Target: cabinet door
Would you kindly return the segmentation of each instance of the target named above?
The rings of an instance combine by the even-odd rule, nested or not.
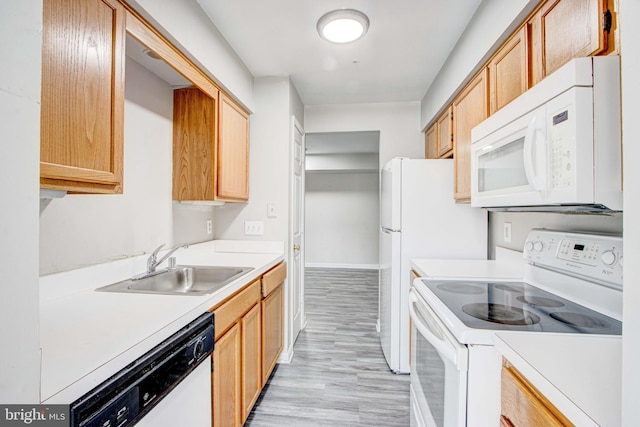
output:
[[[275,366],[283,347],[283,323],[284,313],[283,286],[282,284],[277,287],[266,297],[262,301],[262,333],[263,337],[262,346],[262,382],[263,388]]]
[[[452,107],[449,107],[437,120],[437,138],[436,142],[437,146],[437,152],[438,158],[450,157],[453,152],[453,144],[454,144],[452,132]]]
[[[240,415],[241,395],[241,346],[240,325],[236,323],[222,337],[218,338],[215,344],[213,358],[214,371],[213,376],[213,427],[236,427],[241,425]]]
[[[474,77],[453,102],[454,168],[454,197],[457,203],[470,203],[471,191],[470,175],[471,171],[471,129],[488,117],[488,108],[486,82],[486,69]]]
[[[261,364],[261,305],[257,304],[241,319],[242,354],[242,423],[246,420],[253,406],[259,397],[262,387]]]
[[[433,159],[437,158],[437,125],[435,122],[425,133],[425,159]]]
[[[220,200],[233,201],[248,201],[249,193],[249,117],[246,112],[225,95],[221,93],[220,100],[219,133],[217,168],[218,168],[217,195]]]
[[[82,1],[44,0],[43,5],[43,33],[41,119],[41,160],[40,167],[41,187],[88,193],[121,193],[123,172],[124,75],[125,11],[121,4],[114,0],[86,0]]]
[[[502,425],[527,426],[525,425],[540,426],[572,426],[573,424],[556,408],[516,370],[509,367],[503,366],[501,378],[501,413]]]
[[[510,102],[528,89],[529,84],[527,27],[523,26],[520,30],[511,37],[498,51],[490,61],[488,65],[489,71],[490,91],[490,113],[492,114]]]
[[[607,0],[548,0],[534,16],[530,22],[536,38],[534,42],[535,84],[573,58],[594,55],[607,50],[607,33],[603,30],[602,21]]]
[[[174,90],[173,150],[173,200],[184,200],[209,201],[215,200],[215,182],[216,178],[215,167],[216,133],[216,108],[217,100],[209,96],[197,88],[186,88]]]

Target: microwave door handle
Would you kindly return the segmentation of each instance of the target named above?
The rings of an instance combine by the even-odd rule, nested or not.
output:
[[[413,324],[423,337],[437,350],[440,355],[449,360],[455,365],[458,366],[458,358],[456,350],[452,347],[450,343],[436,336],[428,326],[424,322],[421,315],[416,311],[415,306],[418,302],[416,296],[412,293],[409,294],[410,301],[409,308],[411,319],[413,320]]]
[[[525,135],[523,151],[524,169],[527,180],[534,190],[538,192],[543,192],[545,187],[544,183],[540,182],[545,173],[539,173],[540,165],[544,164],[543,160],[544,154],[538,151],[545,147],[543,143],[541,146],[539,139],[544,143],[544,134],[540,128],[536,124],[536,116],[534,116],[527,127]],[[534,157],[536,161],[534,165]]]

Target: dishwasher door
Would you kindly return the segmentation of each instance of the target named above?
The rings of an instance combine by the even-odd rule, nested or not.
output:
[[[214,313],[205,313],[184,327],[71,404],[70,409],[70,426],[75,427],[125,427],[137,424],[159,426],[211,426],[211,356],[214,346]],[[197,421],[191,422],[192,416]]]
[[[138,422],[136,426],[145,427],[208,426],[212,426],[212,381],[211,358],[207,358],[195,369],[173,390]]]

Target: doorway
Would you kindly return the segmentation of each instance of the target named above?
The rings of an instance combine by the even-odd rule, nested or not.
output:
[[[305,267],[361,269],[378,269],[379,187],[379,131],[307,133],[305,137],[306,146],[305,187]]]

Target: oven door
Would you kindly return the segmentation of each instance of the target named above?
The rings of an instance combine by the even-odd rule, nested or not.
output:
[[[468,350],[466,346],[458,343],[422,297],[413,290],[410,290],[410,311],[412,328],[411,363],[411,426],[464,426],[466,422],[466,409]]]

